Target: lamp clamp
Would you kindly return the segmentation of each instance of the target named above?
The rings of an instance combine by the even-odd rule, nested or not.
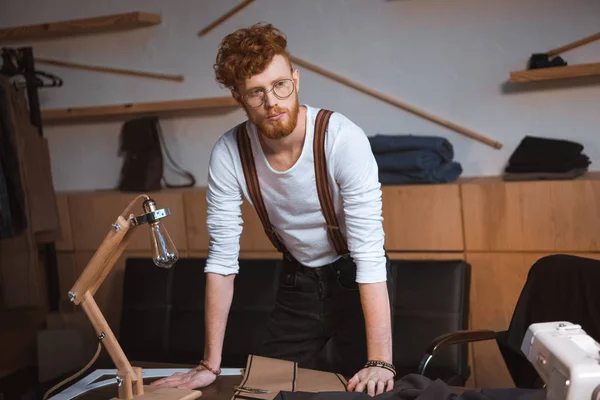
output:
[[[151,224],[160,220],[170,215],[170,208],[156,209],[156,205],[155,201],[151,198],[147,197],[144,201],[142,206],[145,212],[144,214],[136,217],[133,217],[131,221],[134,226],[138,226],[146,223]]]
[[[170,215],[170,208],[164,208],[162,209],[154,210],[139,216],[134,217],[130,220],[134,226],[138,226],[147,223],[151,224],[160,220],[161,219],[166,217]]]

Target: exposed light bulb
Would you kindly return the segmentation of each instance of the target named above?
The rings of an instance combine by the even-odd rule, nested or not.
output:
[[[153,261],[158,267],[167,268],[171,268],[179,258],[178,252],[171,239],[165,226],[159,220],[150,223],[150,238],[153,257]],[[144,210],[148,213],[156,211],[156,205],[153,199],[147,199],[143,205]]]
[[[179,255],[164,225],[159,222],[156,222],[150,225],[150,234],[153,258],[154,263],[159,267],[166,268],[171,268],[178,259]]]

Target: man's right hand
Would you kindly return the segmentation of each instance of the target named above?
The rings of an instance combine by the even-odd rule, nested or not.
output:
[[[193,389],[206,387],[215,381],[217,376],[212,372],[201,366],[193,369],[186,373],[177,372],[172,375],[153,382],[149,385],[152,386],[170,388]]]

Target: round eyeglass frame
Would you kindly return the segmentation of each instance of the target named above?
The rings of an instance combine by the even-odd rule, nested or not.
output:
[[[281,100],[288,98],[294,93],[295,89],[295,81],[291,78],[284,78],[286,79],[281,79],[275,82],[269,90],[263,92],[262,97],[262,101],[257,105],[250,104],[247,97],[249,93],[243,93],[242,98],[248,106],[256,108],[262,106],[265,102],[266,97],[268,93],[273,92],[275,97]],[[290,81],[292,85],[292,88],[289,94],[285,96],[281,96],[277,94],[275,89],[275,85],[283,81]]]

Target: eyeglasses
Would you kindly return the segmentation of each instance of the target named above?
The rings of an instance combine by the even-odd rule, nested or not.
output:
[[[244,101],[251,107],[258,107],[264,104],[267,94],[272,91],[275,96],[279,99],[285,99],[289,97],[294,91],[295,87],[295,82],[291,79],[283,79],[275,82],[270,90],[266,91],[262,88],[258,88],[252,89],[245,93],[243,96]]]

